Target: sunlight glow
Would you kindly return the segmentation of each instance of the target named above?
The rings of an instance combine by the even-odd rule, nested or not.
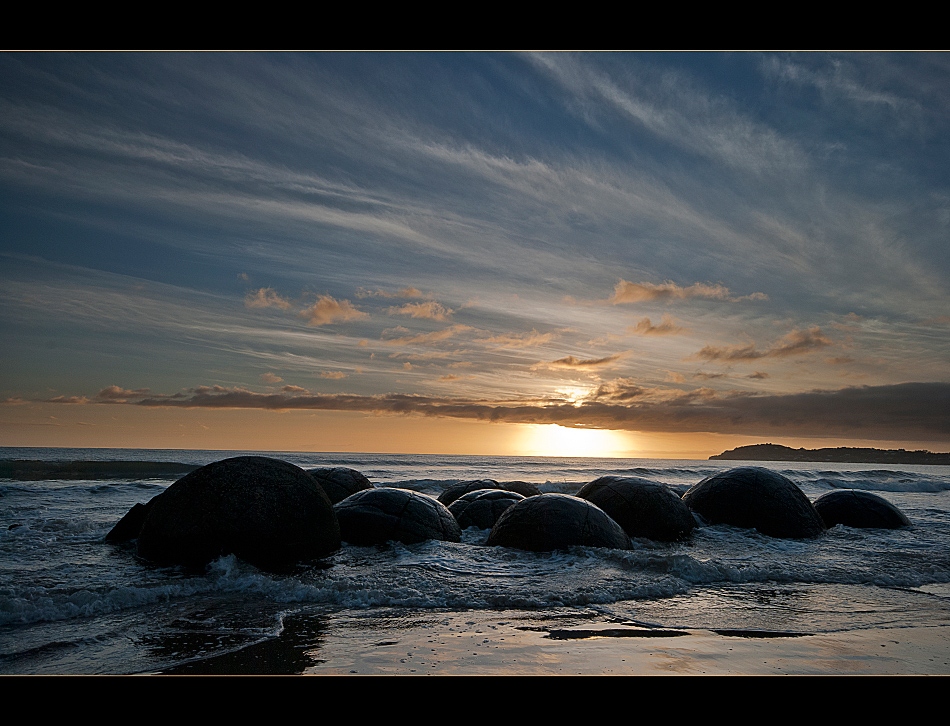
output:
[[[525,426],[524,437],[520,447],[523,455],[578,457],[637,457],[636,448],[628,433],[614,430],[565,427],[554,424]]]

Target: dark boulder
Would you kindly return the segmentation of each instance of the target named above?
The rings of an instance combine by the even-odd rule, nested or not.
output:
[[[150,501],[147,503],[136,503],[119,521],[110,531],[105,537],[105,541],[115,543],[122,543],[131,541],[137,539],[149,510]]]
[[[486,544],[490,546],[501,546],[533,551],[548,551],[566,549],[572,546],[584,546],[623,549],[631,548],[631,541],[623,529],[600,508],[586,500],[564,494],[548,493],[524,499],[513,504],[501,515],[491,531]]]
[[[456,520],[444,505],[424,494],[397,488],[378,487],[358,492],[333,506],[340,525],[342,541],[358,545],[381,544],[391,540],[411,544],[422,542],[430,539],[459,542],[461,538],[461,530]]]
[[[515,481],[501,483],[491,479],[461,481],[448,487],[439,495],[438,500],[447,506],[462,496],[470,492],[485,489],[497,489],[516,492],[525,497],[535,496],[542,493],[536,485],[527,482]]]
[[[491,529],[497,520],[506,509],[516,502],[526,498],[516,492],[497,489],[482,489],[467,493],[455,500],[448,508],[463,530],[473,526],[482,529]]]
[[[708,524],[725,524],[746,528],[754,528],[768,536],[795,539],[814,537],[822,533],[825,527],[815,508],[797,485],[779,473],[760,467],[740,467],[713,475],[690,488],[683,497],[683,501]]]
[[[328,468],[318,468],[306,470],[315,477],[333,504],[337,503],[359,491],[373,488],[373,485],[367,477],[354,469],[343,467],[332,467]]]
[[[625,477],[607,476],[586,484],[576,495],[591,502],[601,508],[624,529],[629,536],[645,538],[658,541],[673,541],[683,539],[689,536],[696,524],[693,514],[679,496],[663,483],[637,477]]]
[[[140,557],[160,563],[201,566],[222,555],[233,554],[262,569],[273,571],[287,570],[300,562],[327,556],[340,548],[340,532],[332,506],[323,490],[312,476],[293,464],[270,458],[249,456],[231,458],[201,467],[174,483],[148,503],[148,511],[138,535],[137,549]]]
[[[822,495],[815,500],[814,505],[826,527],[833,527],[839,524],[856,528],[880,528],[895,529],[912,525],[910,520],[895,506],[882,497],[862,490],[834,490]]]

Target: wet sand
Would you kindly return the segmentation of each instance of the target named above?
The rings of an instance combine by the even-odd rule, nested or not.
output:
[[[569,614],[552,616],[528,611],[433,612],[423,611],[353,610],[318,616],[291,616],[281,637],[223,656],[164,672],[173,675],[299,673],[314,675],[900,675],[950,675],[950,626],[892,628],[847,631],[831,634],[752,630],[670,630]]]
[[[385,618],[375,621],[372,636],[366,633],[367,622],[360,617],[351,622],[337,621],[319,656],[327,660],[306,670],[307,674],[500,675],[789,675],[950,675],[950,627],[910,627],[823,634],[784,633],[768,631],[663,630],[611,622],[561,623],[554,619],[539,619],[536,613],[499,612],[457,613],[418,614],[418,620],[387,623]]]

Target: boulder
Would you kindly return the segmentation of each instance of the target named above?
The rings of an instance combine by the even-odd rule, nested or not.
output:
[[[140,557],[160,563],[201,566],[224,554],[233,554],[262,569],[273,571],[288,570],[299,562],[324,557],[340,548],[340,530],[329,499],[314,478],[302,469],[287,462],[264,457],[247,456],[227,459],[201,467],[180,479],[150,501],[138,537],[137,550]]]
[[[448,487],[439,495],[438,500],[446,506],[448,506],[457,499],[467,493],[483,489],[497,489],[516,492],[525,497],[535,496],[541,494],[540,489],[535,485],[527,482],[515,481],[501,483],[490,479],[462,481]]]
[[[105,541],[115,543],[124,543],[137,539],[149,510],[149,505],[154,499],[146,503],[136,503],[119,521],[110,531],[105,537]]]
[[[317,468],[306,470],[315,477],[326,493],[332,504],[336,504],[354,493],[367,489],[373,488],[373,485],[367,477],[354,469],[343,467],[332,467],[328,468]]]
[[[689,489],[682,497],[687,506],[709,524],[723,524],[756,529],[763,534],[774,537],[796,539],[814,537],[822,533],[825,527],[815,508],[797,485],[779,473],[760,467],[739,467],[710,476]]]
[[[621,526],[630,537],[640,537],[658,541],[673,541],[687,538],[697,524],[689,508],[676,493],[663,483],[637,477],[606,476],[586,484],[576,495],[591,502],[599,507]]]
[[[413,491],[395,488],[378,487],[357,492],[333,506],[340,525],[342,541],[358,545],[381,544],[391,540],[412,544],[432,539],[459,542],[461,538],[461,530],[456,520],[445,506],[433,498]]]
[[[827,528],[841,524],[849,527],[860,528],[878,528],[895,529],[912,525],[910,521],[898,508],[882,497],[862,490],[834,490],[820,496],[813,503]]]
[[[516,492],[497,489],[481,489],[464,494],[449,505],[448,509],[456,519],[463,530],[473,526],[481,529],[491,529],[497,520],[506,509],[516,502],[526,498]]]
[[[548,493],[523,499],[510,506],[498,519],[490,533],[486,544],[490,546],[501,546],[533,551],[548,551],[566,549],[572,546],[584,546],[623,549],[629,549],[632,543],[624,530],[601,509],[587,500],[563,494]]]

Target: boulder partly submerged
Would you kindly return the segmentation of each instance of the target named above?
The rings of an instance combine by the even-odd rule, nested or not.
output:
[[[315,479],[302,469],[290,463],[265,457],[246,456],[227,459],[204,466],[181,478],[148,503],[137,539],[138,555],[156,563],[202,566],[222,555],[232,554],[264,570],[279,571],[291,568],[298,563],[323,557],[339,549],[341,544],[339,527],[329,499]]]
[[[799,539],[819,536],[826,527],[812,503],[796,484],[781,474],[762,467],[739,467],[710,476],[689,489],[683,497],[684,503],[709,524],[725,524],[746,528],[754,528],[763,534],[777,538]]]
[[[345,467],[329,467],[308,469],[308,473],[315,477],[330,499],[331,503],[336,504],[359,491],[373,488],[371,481],[359,471]]]
[[[500,482],[490,479],[460,481],[448,487],[439,495],[438,500],[446,506],[448,506],[465,494],[484,489],[497,489],[515,492],[525,497],[535,496],[541,494],[540,489],[534,484],[528,482],[518,481]]]
[[[816,499],[814,505],[826,527],[830,528],[840,524],[846,526],[856,528],[871,528],[894,529],[911,526],[911,522],[903,512],[881,496],[862,490],[847,489],[827,492]]]
[[[586,546],[619,549],[630,549],[632,545],[629,536],[624,532],[623,528],[598,507],[585,499],[557,493],[548,493],[524,499],[507,508],[492,528],[486,544],[490,546],[501,546],[532,551],[549,551],[566,549],[572,546]]]
[[[598,506],[620,525],[630,537],[640,537],[658,541],[674,541],[687,538],[696,526],[694,516],[689,508],[676,493],[663,483],[637,477],[606,476],[586,484],[576,495]]]
[[[343,541],[357,545],[383,544],[388,541],[397,541],[407,544],[415,544],[428,540],[461,541],[461,530],[456,520],[445,506],[433,498],[415,491],[385,487],[377,487],[357,492],[334,506]]]
[[[465,494],[450,504],[448,508],[463,530],[473,526],[482,529],[491,529],[504,511],[518,501],[526,498],[522,495],[516,492],[499,489],[480,489]]]

